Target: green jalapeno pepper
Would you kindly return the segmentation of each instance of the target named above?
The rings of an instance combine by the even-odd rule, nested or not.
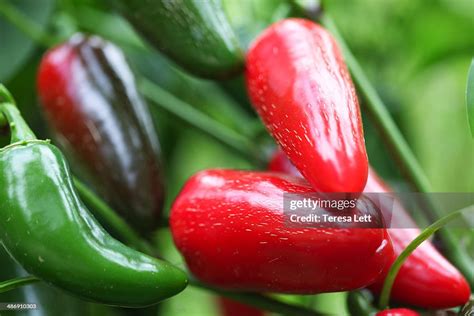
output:
[[[47,141],[37,139],[25,122],[13,103],[0,103],[0,111],[7,120],[10,126],[11,144],[0,149],[0,241],[10,254],[26,271],[48,283],[84,299],[110,305],[136,307],[151,305],[176,294],[184,289],[187,282],[185,274],[177,268],[163,261],[151,257],[129,248],[113,238],[102,228],[80,200],[74,188],[68,165],[61,152]]]
[[[232,29],[219,0],[142,0],[131,1],[127,0],[110,1],[145,38],[153,45],[186,70],[196,75],[207,78],[218,78],[229,77],[243,69],[243,55],[237,37]]]

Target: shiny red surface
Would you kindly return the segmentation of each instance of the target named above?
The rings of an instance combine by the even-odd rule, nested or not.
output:
[[[397,308],[395,309],[390,309],[381,311],[376,314],[376,316],[420,316],[420,314],[412,310],[404,308]]]
[[[367,178],[368,164],[358,101],[354,87],[336,42],[326,30],[314,22],[302,19],[287,19],[274,24],[261,34],[252,45],[247,55],[246,66],[246,75],[248,94],[253,104],[269,131],[296,167],[316,190],[322,192],[362,192]]]
[[[225,316],[263,316],[265,315],[263,311],[257,309],[247,305],[222,297],[219,298],[220,315]]]
[[[430,242],[426,241],[416,249],[404,264],[399,272],[392,289],[391,297],[395,300],[403,303],[426,308],[447,308],[462,305],[468,301],[470,294],[470,289],[467,282],[460,272],[439,253]],[[393,244],[394,252],[392,263],[403,250],[421,231],[417,228],[390,228],[388,232]],[[399,200],[395,200],[395,204],[388,209],[381,207],[381,212],[392,216],[392,227],[417,227]],[[297,176],[301,176],[282,151],[277,151],[269,164],[269,170],[281,172]],[[378,176],[370,167],[367,183],[364,192],[378,192],[387,193],[394,192]],[[385,273],[375,284],[370,287],[374,292],[379,293],[383,284]]]
[[[112,44],[94,36],[89,37],[77,35],[66,42],[48,51],[42,60],[38,73],[38,92],[44,113],[55,140],[72,164],[75,171],[82,176],[129,222],[142,232],[151,230],[158,225],[164,196],[161,169],[159,158],[159,142],[147,106],[138,94],[133,74],[122,52]]]
[[[192,273],[203,282],[224,288],[252,291],[291,293],[314,293],[351,290],[373,283],[384,269],[387,263],[394,254],[385,229],[361,228],[325,228],[289,227],[284,224],[283,193],[306,193],[314,190],[305,180],[277,173],[222,170],[208,170],[200,172],[189,179],[172,206],[170,218],[170,225],[174,241]],[[381,220],[381,216],[377,209],[366,210],[372,213],[376,220]]]

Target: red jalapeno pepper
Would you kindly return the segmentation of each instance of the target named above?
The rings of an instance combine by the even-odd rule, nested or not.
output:
[[[164,194],[161,166],[159,159],[160,146],[149,110],[138,92],[133,74],[120,49],[108,42],[96,36],[88,37],[78,34],[65,43],[49,51],[44,57],[39,68],[38,81],[38,91],[47,120],[59,145],[73,164],[73,169],[80,170],[80,174],[129,222],[142,232],[149,232],[159,224]]]
[[[368,164],[358,101],[354,87],[338,46],[334,39],[324,28],[313,22],[302,19],[286,19],[272,25],[257,38],[247,54],[246,67],[246,78],[249,97],[269,131],[295,166],[314,188],[321,192],[361,192],[365,186],[368,170]]]
[[[200,172],[189,179],[172,206],[170,218],[170,226],[175,244],[184,257],[191,272],[202,281],[223,288],[239,290],[290,293],[315,293],[350,290],[365,286],[375,281],[393,255],[392,249],[385,228],[362,228],[348,224],[337,224],[330,228],[310,228],[306,226],[290,227],[286,225],[283,210],[284,193],[305,194],[315,190],[302,179],[275,173],[223,170],[208,170]],[[383,220],[376,207],[371,203],[353,211],[373,216],[373,224],[381,227]]]
[[[468,283],[461,273],[436,250],[428,240],[418,247],[401,268],[394,283],[391,294],[392,299],[404,303],[425,308],[447,308],[461,305],[469,300],[470,290]],[[389,206],[379,205],[384,216],[391,217],[392,226],[396,227],[388,230],[394,249],[394,257],[390,260],[392,264],[396,258],[415,237],[419,235],[420,231],[398,199],[394,199],[394,203]],[[281,172],[296,176],[301,176],[282,151],[277,151],[269,163],[269,170]],[[364,192],[369,193],[383,193],[387,194],[394,192],[378,176],[374,170],[370,168],[367,182]],[[379,294],[390,265],[385,272],[375,284],[369,287],[375,292]]]

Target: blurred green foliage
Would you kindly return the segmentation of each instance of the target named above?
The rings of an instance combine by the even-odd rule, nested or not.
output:
[[[468,67],[474,54],[474,0],[336,0],[325,2],[326,10],[331,13],[351,48],[386,103],[428,175],[436,191],[474,192],[474,142],[470,136],[466,116],[464,91]],[[186,74],[142,41],[122,18],[109,10],[104,0],[10,0],[49,33],[64,39],[77,31],[95,33],[107,38],[123,48],[135,70],[231,129],[251,137],[262,127],[247,105],[240,105],[247,99],[241,83],[232,84],[232,95],[226,93],[230,86],[194,78]],[[255,167],[238,157],[226,147],[182,122],[159,108],[153,106],[153,113],[162,144],[168,182],[167,208],[187,178],[198,170],[214,167],[250,169]],[[44,49],[0,16],[0,78],[12,92],[27,120],[39,135],[47,137],[47,130],[38,109],[35,87],[35,72]],[[243,47],[248,47],[255,36],[271,23],[288,15],[292,10],[285,0],[222,0]],[[181,294],[163,303],[162,315],[216,315],[215,296],[201,290],[189,289]],[[364,116],[365,132],[370,161],[381,174],[393,183],[401,183],[397,168],[369,120]],[[174,263],[183,266],[182,260],[172,245],[169,232],[162,230],[156,237],[164,256]],[[311,301],[329,312],[332,302],[341,301],[341,297],[336,295]],[[305,299],[290,297],[294,301],[305,303]],[[336,313],[342,309],[331,310]]]
[[[420,161],[436,191],[459,192],[474,192],[474,142],[470,139],[465,110],[464,92],[468,67],[474,53],[474,1],[469,0],[451,1],[428,0],[420,1],[400,0],[394,1],[359,0],[355,1],[327,1],[327,10],[331,13],[351,48],[389,108]],[[383,175],[396,180],[395,166],[389,161],[391,157],[383,148],[383,143],[373,131],[368,120],[363,120],[367,127],[366,140],[368,144],[370,160]]]
[[[2,44],[0,51],[0,82],[3,82],[13,77],[28,60],[34,51],[36,43],[16,27],[3,18],[0,18],[0,40]],[[17,8],[20,9],[23,14],[36,23],[39,28],[45,30],[50,21],[50,18],[54,8],[55,0],[49,0],[33,1],[29,0],[19,0],[10,2]],[[2,6],[1,1],[0,6]]]

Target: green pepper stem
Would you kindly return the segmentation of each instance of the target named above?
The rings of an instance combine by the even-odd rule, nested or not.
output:
[[[0,84],[0,103],[12,103],[14,104],[15,102],[11,94],[10,93],[3,84]],[[8,123],[7,118],[0,112],[0,129],[9,124]]]
[[[6,292],[27,285],[41,281],[39,279],[33,276],[28,276],[26,277],[22,277],[11,279],[6,281],[0,282],[0,293]]]
[[[373,86],[368,79],[359,63],[349,48],[332,19],[328,14],[324,14],[321,19],[326,28],[330,31],[337,41],[341,48],[347,64],[351,72],[359,92],[365,101],[361,104],[367,112],[384,139],[385,143],[391,150],[406,180],[419,192],[427,193],[432,191],[430,182],[397,126],[393,120],[385,105]],[[472,259],[462,248],[461,244],[451,231],[443,228],[439,230],[438,235],[444,246],[444,253],[461,271],[473,287],[474,285],[474,272],[472,268],[474,264]],[[439,207],[431,198],[427,197],[425,205],[422,205],[426,212],[433,218],[440,218],[444,215]]]
[[[9,103],[16,104],[16,103],[13,97],[6,87],[2,84],[0,84],[0,102],[4,102]]]
[[[474,205],[455,211],[443,217],[429,226],[420,233],[400,254],[392,265],[385,279],[380,298],[379,302],[379,306],[382,310],[388,307],[390,295],[393,284],[400,269],[405,262],[408,258],[416,249],[420,245],[432,235],[441,228],[449,222],[456,218],[464,212],[470,211],[474,211]]]
[[[474,57],[471,62],[471,64],[469,68],[468,75],[466,90],[466,100],[467,116],[470,129],[472,138],[474,138]]]
[[[35,140],[36,137],[23,118],[15,105],[11,103],[0,103],[0,114],[1,112],[9,125],[10,132],[11,138],[11,143],[21,142],[22,141]]]

